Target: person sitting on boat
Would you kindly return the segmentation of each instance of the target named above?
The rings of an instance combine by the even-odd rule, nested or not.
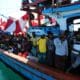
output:
[[[47,40],[44,34],[43,34],[39,40],[37,41],[37,45],[38,49],[37,47],[38,51],[37,50],[38,54],[37,52],[38,55],[39,61],[41,63],[46,63],[46,53],[47,49],[46,46]]]
[[[65,64],[68,54],[68,42],[67,41],[65,32],[61,32],[60,37],[54,39],[55,51],[55,67],[59,69],[65,70],[66,66],[66,64]]]

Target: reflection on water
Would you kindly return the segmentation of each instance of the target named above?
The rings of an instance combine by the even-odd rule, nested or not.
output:
[[[24,80],[22,77],[14,72],[4,64],[0,61],[0,80]]]

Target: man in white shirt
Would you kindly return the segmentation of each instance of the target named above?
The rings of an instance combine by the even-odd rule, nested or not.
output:
[[[60,36],[59,38],[54,39],[54,43],[56,51],[55,49],[55,67],[63,70],[65,69],[65,64],[66,58],[68,55],[68,45],[65,32],[63,32]]]

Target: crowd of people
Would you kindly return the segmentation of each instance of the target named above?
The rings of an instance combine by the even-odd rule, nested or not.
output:
[[[78,43],[76,42],[77,40],[80,45],[80,41],[79,43],[80,39],[78,37],[78,40],[76,36],[74,40],[73,38],[75,37],[69,37],[68,32],[66,31],[62,31],[58,37],[55,37],[54,34],[53,34],[50,32],[48,32],[47,36],[45,35],[44,34],[39,37],[36,36],[34,31],[32,34],[32,36],[27,35],[29,34],[24,35],[20,34],[16,35],[11,35],[1,34],[0,37],[0,48],[9,51],[7,52],[11,52],[20,56],[27,58],[27,56],[33,56],[37,58],[38,58],[39,62],[40,63],[53,67],[54,67],[61,70],[65,71],[67,67],[65,66],[69,65],[68,63],[70,62],[72,67],[76,65],[76,63],[75,62],[79,63],[77,65],[79,65],[80,63],[78,60],[80,59],[80,57],[78,54],[76,58],[75,56],[76,54],[73,55],[73,49],[75,42]],[[79,47],[78,51],[80,55],[80,48]],[[79,32],[77,36],[79,37],[80,35],[80,34]],[[68,59],[70,55],[71,59],[72,60]],[[68,72],[71,68],[70,66],[69,69],[67,70]],[[75,51],[77,51],[76,49]]]

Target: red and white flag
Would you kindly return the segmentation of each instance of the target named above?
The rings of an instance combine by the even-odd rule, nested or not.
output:
[[[5,30],[14,22],[13,18],[9,17],[5,26],[4,30]]]
[[[22,31],[27,31],[27,30],[29,27],[29,15],[27,13],[25,14],[19,19],[19,23],[22,30]],[[26,30],[24,30],[24,29],[25,29]]]
[[[26,24],[28,20],[28,14],[23,15],[19,20],[15,20],[13,21],[13,24],[11,18],[8,21],[9,23],[7,25],[9,24],[9,26],[7,28],[6,31],[11,32],[17,34],[21,32],[24,32],[24,28],[26,33],[28,27],[26,26]],[[11,23],[12,23],[12,24]]]
[[[2,23],[2,18],[0,18],[0,26]]]
[[[21,25],[20,27],[19,20],[15,21],[16,26],[15,24],[15,29],[13,33],[17,34],[21,32],[22,32]]]
[[[3,21],[0,25],[0,30],[3,30],[4,32],[5,27],[7,23],[8,22]]]

